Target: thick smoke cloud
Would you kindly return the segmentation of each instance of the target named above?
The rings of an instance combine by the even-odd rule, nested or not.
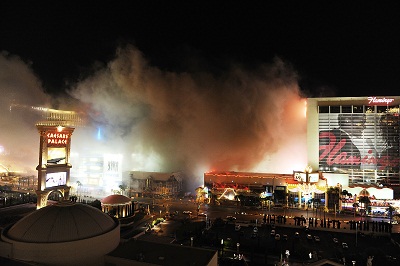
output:
[[[131,45],[117,50],[115,58],[105,66],[97,67],[93,74],[70,87],[68,98],[53,98],[43,92],[41,81],[35,75],[28,63],[6,53],[0,55],[1,128],[0,133],[0,163],[14,171],[21,170],[34,174],[38,161],[39,135],[34,125],[42,114],[29,108],[35,106],[81,111],[88,114],[88,124],[75,130],[72,141],[72,153],[123,154],[123,171],[183,172],[191,178],[187,188],[192,189],[202,184],[203,173],[210,170],[247,171],[285,173],[303,169],[306,163],[306,122],[304,114],[305,105],[298,86],[296,72],[280,59],[251,71],[234,64],[222,74],[216,75],[206,71],[179,73],[164,71],[150,64],[142,53]]]
[[[9,171],[22,171],[28,174],[36,175],[35,169],[38,163],[38,159],[39,135],[35,126],[35,121],[41,118],[40,114],[33,112],[30,106],[37,106],[38,102],[43,107],[50,107],[50,97],[44,93],[40,81],[34,74],[29,64],[23,61],[17,56],[2,52],[0,55],[0,122],[0,172],[4,172],[5,168]]]
[[[193,186],[201,185],[202,175],[205,171],[214,170],[275,172],[280,173],[301,170],[306,165],[306,125],[304,113],[304,100],[300,95],[295,71],[278,58],[272,64],[261,66],[256,70],[249,71],[234,65],[223,75],[216,76],[206,72],[178,73],[163,71],[149,64],[144,55],[134,47],[129,46],[117,51],[115,59],[70,90],[72,96],[91,108],[89,113],[94,126],[101,128],[104,135],[105,147],[112,153],[124,153],[124,162],[125,170],[159,171],[163,172],[183,171],[193,176]]]

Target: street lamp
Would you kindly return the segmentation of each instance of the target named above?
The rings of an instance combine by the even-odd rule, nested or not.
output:
[[[356,228],[356,232],[355,243],[356,248],[357,246],[357,232],[358,222],[355,223]]]

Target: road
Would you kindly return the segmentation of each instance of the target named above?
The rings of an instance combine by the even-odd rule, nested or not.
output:
[[[251,221],[257,220],[258,224],[263,222],[264,213],[277,216],[279,215],[283,215],[287,217],[287,222],[294,224],[294,217],[299,217],[303,216],[307,221],[309,217],[314,217],[320,219],[341,220],[343,227],[350,221],[360,221],[364,220],[381,222],[382,221],[389,222],[389,218],[363,216],[364,217],[347,214],[322,213],[318,212],[317,214],[314,212],[302,209],[294,208],[285,209],[281,208],[274,208],[261,210],[256,208],[246,207],[238,207],[234,205],[229,206],[202,204],[200,204],[199,213],[203,213],[207,215],[206,217],[198,217],[201,219],[209,219],[214,220],[217,218],[225,218],[228,216],[233,216],[237,218],[237,221]],[[185,211],[191,211],[195,217],[196,216],[199,205],[192,200],[184,199],[180,200],[164,199],[138,199],[140,203],[149,205],[152,215],[161,217],[168,211],[172,213],[176,211],[180,212]],[[395,224],[392,228],[392,233],[400,233],[400,225]]]
[[[304,254],[312,253],[313,257],[310,261],[319,258],[332,258],[338,261],[342,260],[343,256],[349,260],[356,256],[360,260],[359,253],[367,249],[374,249],[391,256],[397,253],[386,253],[393,248],[387,237],[383,238],[366,238],[367,236],[359,235],[354,232],[343,234],[332,229],[328,230],[321,228],[309,228],[309,233],[313,236],[318,235],[321,242],[306,239],[307,231],[302,227],[294,226],[292,217],[297,216],[312,217],[306,210],[292,209],[287,210],[281,209],[261,210],[254,208],[238,208],[234,206],[215,206],[204,204],[199,205],[190,200],[167,200],[139,199],[140,204],[145,207],[149,206],[151,213],[138,222],[135,229],[121,229],[121,237],[129,238],[139,231],[144,232],[145,224],[159,217],[163,217],[167,213],[178,213],[178,219],[164,222],[155,228],[154,233],[158,235],[173,238],[175,230],[181,225],[180,218],[187,217],[194,221],[199,220],[214,220],[219,217],[236,216],[236,222],[252,222],[252,226],[243,226],[239,231],[235,230],[234,222],[228,223],[224,229],[217,229],[216,234],[211,231],[205,237],[202,243],[208,244],[216,248],[215,241],[225,240],[222,248],[224,259],[237,253],[236,244],[240,242],[240,251],[254,262],[259,260],[259,264],[251,265],[265,265],[265,261],[275,263],[286,250],[290,251],[292,262],[297,258],[304,261]],[[276,233],[289,236],[287,241],[277,240],[271,236],[271,225],[261,225],[263,221],[263,215],[268,213],[278,215],[288,215],[287,225],[276,225]],[[36,209],[36,204],[24,204],[0,209],[0,217],[15,217],[20,218]],[[369,217],[358,217],[336,214],[336,219],[347,221],[354,219],[373,219]],[[385,265],[397,265],[388,263],[381,257],[375,257],[375,262],[381,262]],[[257,224],[259,228],[257,235],[253,236],[253,227]],[[349,243],[349,249],[344,249],[341,244],[343,242]],[[334,219],[335,215],[326,213],[325,218]],[[332,240],[335,236],[340,241],[337,246]],[[296,240],[294,232],[300,232],[299,240]],[[205,212],[206,216],[197,216],[197,208],[201,214]],[[191,211],[193,215],[183,214],[183,211]],[[398,232],[399,228],[396,224],[393,231]]]

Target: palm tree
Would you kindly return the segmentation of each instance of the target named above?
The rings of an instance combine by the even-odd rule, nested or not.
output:
[[[341,198],[340,200],[342,201],[342,205],[344,201],[345,203],[347,202],[347,198],[350,197],[351,194],[346,190],[343,190],[341,193]],[[346,206],[348,205],[346,204],[345,204]]]
[[[311,198],[310,200],[312,203],[313,208],[315,208],[316,212],[315,214],[317,218],[318,215],[317,212],[321,203],[321,199],[317,198]]]
[[[121,189],[121,193],[123,196],[126,189],[127,189],[127,185],[123,183],[120,185],[119,184],[120,191]]]
[[[331,209],[335,208],[335,206],[339,206],[339,202],[340,190],[338,186],[333,187],[332,186],[328,188],[328,202],[329,206],[326,206]]]
[[[77,187],[78,185],[77,194],[79,195],[80,188],[82,185],[83,184],[79,181],[76,181]]]
[[[359,202],[363,204],[365,210],[365,214],[369,208],[369,206],[371,202],[370,203],[370,198],[367,196],[360,196],[359,198]]]
[[[359,206],[359,205],[357,202],[353,203],[354,215],[354,218],[356,214],[356,210]]]
[[[395,209],[392,205],[389,204],[388,208],[386,209],[389,215],[390,223],[392,223],[393,211],[394,213]]]

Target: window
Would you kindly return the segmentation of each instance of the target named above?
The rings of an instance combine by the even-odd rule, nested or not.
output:
[[[330,113],[340,113],[340,106],[330,106]]]
[[[319,113],[329,113],[329,106],[319,106]]]

